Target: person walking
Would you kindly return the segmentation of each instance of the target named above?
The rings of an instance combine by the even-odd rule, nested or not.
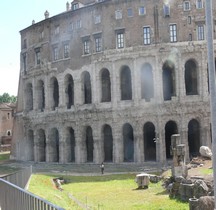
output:
[[[104,174],[104,163],[102,162],[100,166],[101,170],[101,174]]]

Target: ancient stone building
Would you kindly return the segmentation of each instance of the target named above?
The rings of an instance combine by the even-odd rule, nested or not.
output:
[[[0,103],[0,151],[6,151],[10,150],[12,137],[12,132],[14,115],[15,107],[16,107],[14,103]]]
[[[89,162],[96,163],[107,162],[120,163],[125,162],[144,163],[148,161],[156,161],[164,164],[170,157],[171,134],[181,134],[181,141],[186,144],[187,157],[198,154],[200,145],[211,146],[210,111],[208,83],[205,13],[205,0],[179,0],[169,1],[153,0],[81,0],[66,4],[66,12],[50,17],[49,12],[45,11],[45,19],[37,23],[33,21],[31,26],[21,30],[20,74],[17,111],[15,120],[12,156],[17,159],[40,162],[81,163]],[[216,6],[214,2],[213,13],[216,14]]]

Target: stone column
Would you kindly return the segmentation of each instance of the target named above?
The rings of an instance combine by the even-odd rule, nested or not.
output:
[[[157,145],[159,148],[159,153],[160,153],[159,155],[159,159],[161,163],[161,164],[165,164],[166,162],[166,151],[165,136],[165,130],[163,130],[159,132],[158,137],[159,138],[158,141]]]
[[[101,163],[103,161],[102,156],[102,148],[101,141],[102,143],[100,132],[99,134],[100,130],[99,128],[98,130],[99,126],[97,125],[95,126],[93,126],[93,142],[94,146],[93,155],[93,162],[97,164]]]
[[[143,156],[144,152],[142,151],[144,150],[143,143],[143,139],[142,128],[139,128],[142,126],[138,126],[141,124],[137,124],[137,126],[134,126],[134,162],[138,162],[139,163],[143,162],[144,158]]]
[[[84,139],[84,133],[83,135],[84,131],[83,126],[78,126],[78,124],[75,130],[74,129],[75,140],[76,144],[75,142],[75,162],[79,164],[79,163],[83,163],[86,162],[86,147]]]
[[[186,127],[182,127],[181,132],[179,132],[181,137],[181,141],[184,145],[185,143],[185,158],[186,162],[189,162],[190,161],[189,152],[188,137],[188,128]]]
[[[112,68],[112,72],[110,77],[111,83],[111,93],[112,105],[114,109],[117,107],[117,103],[119,100],[119,86],[118,88],[119,82],[119,76],[118,71],[116,71],[114,62],[113,61]]]
[[[39,136],[36,134],[34,134],[34,160],[35,162],[39,162],[39,153],[38,155],[39,151]]]
[[[212,147],[211,142],[211,136],[210,127],[210,123],[209,126],[205,123],[201,129],[200,138],[201,136],[200,141],[200,146],[208,146],[210,148]]]
[[[137,65],[136,60],[134,60],[133,65],[133,69],[131,69],[131,73],[132,87],[132,100],[134,101],[135,105],[138,105],[139,104],[140,94],[141,87],[140,86],[140,70],[138,66]]]
[[[66,145],[66,138],[64,129],[60,129],[58,130],[59,134],[59,162],[62,163],[66,163],[66,151],[65,153]]]
[[[78,106],[83,104],[83,99],[84,101],[83,97],[82,84],[81,82],[82,80],[81,78],[77,79],[78,78],[74,79],[74,103],[75,107],[77,104]]]
[[[114,147],[113,152],[114,152],[113,157],[113,162],[115,163],[119,163],[123,162],[124,158],[123,151],[123,144],[122,129],[118,126],[116,122],[112,125],[114,125],[112,129],[113,135],[113,149]]]

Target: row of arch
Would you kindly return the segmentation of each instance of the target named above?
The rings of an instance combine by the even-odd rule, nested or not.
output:
[[[164,100],[171,100],[172,96],[176,96],[175,71],[175,67],[174,63],[168,60],[164,64],[162,68],[163,92],[163,96]],[[148,102],[154,97],[154,86],[153,67],[148,63],[146,63],[142,66],[141,71],[140,83],[141,89],[141,98]],[[194,95],[198,94],[198,74],[197,65],[194,60],[190,59],[185,64],[185,85],[186,95]],[[132,86],[131,69],[125,65],[120,68],[120,96],[121,100],[132,100]],[[112,93],[111,88],[112,88],[110,71],[106,68],[103,68],[100,72],[100,87],[100,91],[101,95],[100,102],[111,102],[112,98]],[[81,77],[82,89],[82,98],[83,104],[92,104],[92,81],[91,76],[88,71],[83,72]],[[64,79],[64,84],[65,102],[68,109],[69,109],[74,105],[75,99],[74,100],[75,90],[74,80],[71,74],[67,74]],[[59,83],[56,77],[52,77],[49,82],[51,107],[54,111],[59,105]],[[44,111],[46,102],[45,93],[45,84],[43,80],[39,80],[37,84],[37,103],[38,109]],[[26,104],[25,109],[28,111],[33,110],[33,95],[34,93],[32,84],[30,82],[26,84],[25,92],[26,98]]]
[[[95,145],[92,127],[88,125],[85,129],[81,145],[78,146],[73,127],[67,127],[66,131],[64,134],[64,139],[60,139],[59,131],[55,127],[50,130],[48,135],[44,129],[39,129],[35,131],[31,130],[28,130],[28,150],[30,155],[28,159],[32,161],[45,162],[60,162],[61,158],[60,157],[61,154],[64,154],[64,158],[63,158],[65,162],[76,162],[76,154],[81,153],[81,149],[83,152],[84,150],[85,162],[94,162],[94,155]],[[156,161],[156,150],[160,148],[156,148],[156,132],[154,124],[151,122],[146,122],[143,127],[143,143],[144,161]],[[125,162],[134,162],[135,150],[135,140],[133,128],[129,123],[125,123],[122,128],[123,160]],[[114,162],[114,145],[116,145],[114,142],[114,138],[111,125],[105,124],[102,129],[102,146],[103,160],[99,161]],[[189,151],[190,155],[196,155],[199,153],[200,141],[200,126],[198,120],[192,119],[188,125],[188,143]],[[166,157],[167,159],[171,158],[170,150],[171,142],[171,135],[178,133],[177,124],[173,121],[168,121],[165,126],[165,137]],[[65,144],[63,147],[63,153],[60,153],[60,148],[63,145],[62,140]],[[76,146],[80,147],[78,152],[77,150]]]

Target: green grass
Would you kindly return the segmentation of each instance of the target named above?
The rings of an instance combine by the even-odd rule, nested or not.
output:
[[[36,174],[32,176],[29,188],[29,191],[46,199],[68,210],[79,209],[75,203],[70,199],[68,195],[71,194],[84,205],[88,205],[92,209],[99,210],[112,210],[116,209],[121,210],[170,210],[174,209],[183,210],[188,210],[189,206],[188,203],[183,203],[178,201],[174,199],[170,199],[169,196],[161,186],[161,182],[154,184],[150,183],[149,188],[144,190],[136,190],[137,186],[134,180],[136,176],[132,174],[116,175],[92,176],[64,176],[65,181],[66,179],[66,184],[62,185],[63,191],[56,190],[52,183],[53,175],[44,175]]]
[[[202,170],[201,168],[201,173],[204,175],[209,175],[213,174],[213,169],[209,169],[203,168]]]
[[[10,154],[9,152],[3,152],[1,153],[0,154],[0,163],[2,161],[9,160]]]

